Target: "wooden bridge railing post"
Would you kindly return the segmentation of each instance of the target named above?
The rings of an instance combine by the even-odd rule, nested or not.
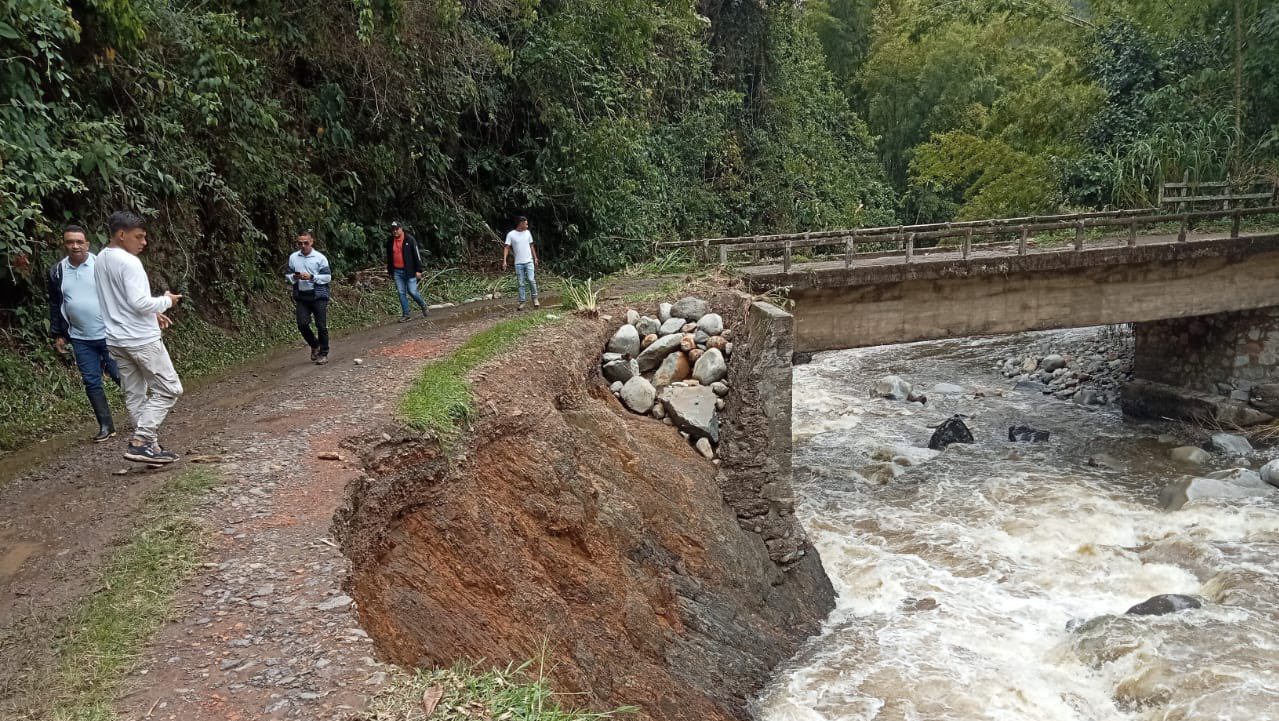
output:
[[[965,261],[969,258],[971,251],[971,242],[973,233],[973,229],[970,227],[966,231],[962,245],[962,257]]]
[[[1129,229],[1127,241],[1128,247],[1135,247],[1137,244],[1137,223],[1132,221],[1129,225]]]
[[[1183,214],[1181,217],[1180,227],[1177,239],[1178,242],[1186,242],[1189,223],[1189,219],[1187,215]]]
[[[850,268],[856,251],[856,230],[854,229],[845,241],[845,267]]]
[[[1083,221],[1078,221],[1075,223],[1074,246],[1074,250],[1077,252],[1081,252],[1084,246],[1085,232],[1085,227]]]
[[[1230,238],[1238,238],[1240,235],[1241,215],[1238,209],[1235,209],[1232,215],[1231,233]]]
[[[789,239],[785,241],[783,252],[783,264],[784,272],[789,273],[792,259],[792,244]]]
[[[725,268],[728,264],[728,244],[721,244],[719,247],[719,265]]]
[[[1018,255],[1025,256],[1028,251],[1028,246],[1029,230],[1027,226],[1023,225],[1020,228],[1020,235],[1018,251]]]
[[[916,233],[910,233],[906,241],[905,256],[905,262],[908,263],[912,262],[914,253]]]

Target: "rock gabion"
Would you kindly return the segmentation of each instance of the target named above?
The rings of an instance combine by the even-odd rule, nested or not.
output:
[[[678,429],[701,456],[715,460],[719,438],[719,414],[731,392],[728,380],[728,366],[731,360],[732,334],[721,315],[713,312],[709,303],[701,298],[687,297],[676,302],[659,304],[656,319],[631,308],[626,313],[626,322],[614,332],[600,358],[601,372],[624,407],[637,414],[648,415]]]

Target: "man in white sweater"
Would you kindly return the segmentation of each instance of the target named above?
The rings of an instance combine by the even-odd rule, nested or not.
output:
[[[98,295],[106,331],[107,346],[119,369],[126,406],[135,424],[133,436],[127,444],[124,456],[127,460],[157,464],[172,463],[178,456],[162,449],[158,442],[158,428],[184,390],[161,337],[161,330],[170,326],[170,320],[162,313],[180,302],[181,296],[167,291],[163,296],[152,297],[149,281],[138,255],[147,245],[145,223],[139,216],[126,211],[117,211],[109,217],[109,245],[99,253],[95,269]]]

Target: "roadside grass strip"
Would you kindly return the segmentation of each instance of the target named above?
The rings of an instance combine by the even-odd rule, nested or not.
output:
[[[206,491],[222,482],[217,472],[203,466],[178,469],[170,481],[146,500],[142,522],[110,556],[103,568],[97,590],[71,610],[59,647],[59,661],[51,683],[52,718],[61,721],[115,721],[114,703],[121,680],[128,674],[146,642],[170,616],[173,596],[193,571],[201,550],[200,529],[187,513]]]
[[[450,669],[422,670],[396,678],[371,699],[367,709],[353,717],[353,721],[468,721],[490,719],[498,721],[599,721],[637,714],[636,707],[623,707],[607,712],[593,712],[565,709],[563,703],[571,702],[573,696],[553,693],[540,671],[535,678],[530,672],[532,661],[520,665],[481,672],[476,664],[459,664]]]
[[[474,414],[473,399],[467,376],[473,369],[512,348],[528,331],[559,318],[547,312],[538,312],[501,322],[473,336],[448,356],[427,365],[402,399],[402,411],[410,426],[418,430],[432,433],[445,442],[455,438],[460,429],[460,425]]]

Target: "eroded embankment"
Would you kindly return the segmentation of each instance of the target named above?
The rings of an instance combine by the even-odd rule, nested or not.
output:
[[[746,717],[745,698],[762,686],[774,665],[792,654],[832,607],[832,591],[816,555],[790,513],[773,514],[763,531],[760,519],[745,520],[743,495],[765,492],[756,473],[746,486],[735,486],[729,458],[723,471],[698,455],[672,427],[622,410],[599,375],[598,357],[611,328],[605,321],[573,319],[540,332],[515,352],[472,375],[478,413],[448,457],[437,443],[412,434],[375,432],[354,441],[364,459],[367,474],[350,486],[348,504],[337,516],[337,534],[353,564],[349,586],[364,625],[385,657],[405,665],[448,664],[459,658],[482,658],[495,665],[536,657],[545,643],[557,691],[580,693],[581,704],[600,709],[633,703],[655,718],[700,720]],[[780,534],[798,541],[805,553],[773,561],[763,539]],[[730,428],[742,414],[742,398],[730,398],[724,419]],[[744,318],[744,303],[726,310]],[[771,503],[761,499],[755,515]]]

